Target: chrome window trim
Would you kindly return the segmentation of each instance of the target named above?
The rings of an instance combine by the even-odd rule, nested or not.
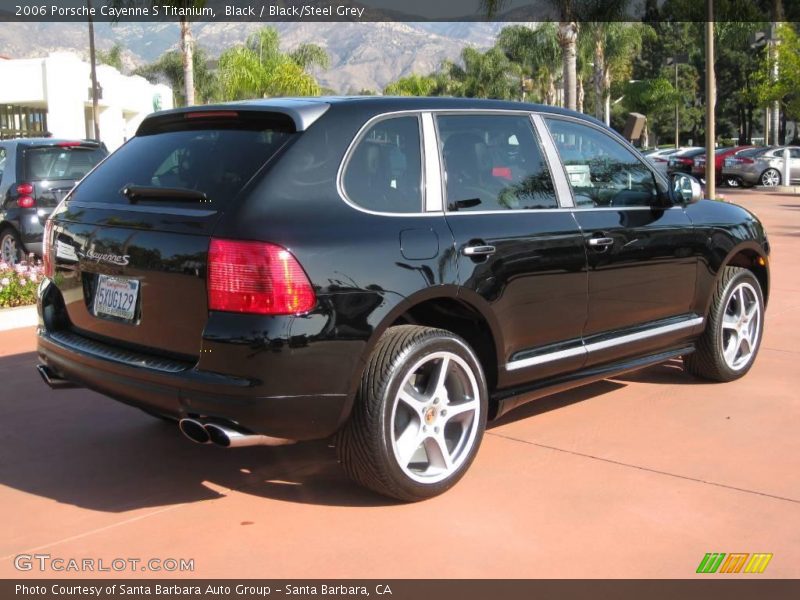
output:
[[[424,193],[424,211],[440,213],[443,211],[442,169],[439,150],[438,137],[433,115],[430,111],[421,113],[423,143]]]
[[[657,170],[652,165],[633,145],[623,138],[611,134],[605,126],[586,120],[569,115],[553,113],[536,113],[541,116],[548,133],[549,138],[557,152],[557,147],[548,126],[544,121],[547,119],[555,119],[572,122],[592,128],[604,134],[613,141],[632,153],[639,161],[653,176],[656,180],[660,179],[662,183],[666,185],[666,189],[669,190],[670,186],[668,177]],[[603,207],[592,207],[582,208],[575,205],[575,210],[595,210]],[[559,161],[566,178],[566,171],[565,167],[561,161],[559,156]],[[573,199],[574,205],[574,192],[570,184],[570,195]],[[655,207],[630,207],[633,208],[644,208],[652,210]],[[672,206],[663,208],[671,208],[678,205],[673,204]],[[618,207],[617,210],[623,209],[628,207]]]
[[[550,212],[561,210],[566,208],[561,201],[561,191],[558,186],[546,148],[546,142],[542,139],[536,124],[531,120],[534,113],[529,110],[497,109],[442,109],[430,111],[434,119],[435,128],[441,173],[441,191],[443,202],[443,210],[447,216],[460,215],[501,214],[519,213]],[[443,164],[441,140],[438,121],[435,117],[442,115],[463,116],[479,115],[528,117],[534,138],[540,144],[540,149],[544,154],[556,196],[557,208],[533,209],[519,209],[472,211],[450,211],[447,206],[446,199],[446,172]]]
[[[532,113],[531,119],[541,147],[545,154],[545,156],[556,191],[557,201],[561,208],[576,208],[572,188],[567,177],[563,164],[558,153],[557,148],[541,113]]]
[[[422,217],[441,216],[441,212],[426,212],[425,207],[427,202],[425,185],[426,177],[426,163],[424,134],[421,117],[423,110],[416,109],[387,112],[375,115],[366,121],[359,129],[349,144],[337,171],[336,184],[338,194],[343,201],[352,208],[363,213],[380,216],[397,217]],[[375,211],[361,206],[348,197],[345,190],[343,179],[344,173],[356,147],[367,130],[375,124],[383,120],[408,116],[416,117],[418,122],[420,142],[421,176],[420,187],[422,197],[419,212],[398,212]]]
[[[701,325],[704,321],[704,317],[695,317],[684,321],[655,327],[634,333],[620,335],[611,339],[590,343],[580,347],[567,349],[509,362],[505,366],[505,371],[512,371],[579,355],[583,353],[587,354],[601,350],[642,340]]]

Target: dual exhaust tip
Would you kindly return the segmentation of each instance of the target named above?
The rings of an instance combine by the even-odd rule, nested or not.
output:
[[[279,446],[294,443],[291,440],[250,433],[233,426],[214,422],[205,422],[201,420],[190,418],[184,418],[179,421],[179,428],[186,437],[198,444],[207,444],[211,443],[226,448],[253,446]]]

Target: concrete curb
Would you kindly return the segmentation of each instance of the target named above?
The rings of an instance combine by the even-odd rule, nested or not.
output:
[[[38,320],[36,306],[21,307],[5,309],[0,309],[0,331],[12,330],[13,329],[36,326]]]

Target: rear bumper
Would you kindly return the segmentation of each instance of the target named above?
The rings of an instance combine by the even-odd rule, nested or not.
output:
[[[60,335],[48,333],[41,325],[38,331],[38,353],[40,361],[60,377],[130,405],[179,418],[190,416],[206,416],[232,421],[255,433],[295,440],[317,439],[326,437],[335,432],[342,422],[348,394],[340,393],[322,394],[260,395],[258,383],[244,378],[201,371],[194,366],[177,371],[177,363],[136,366],[119,358],[104,357],[97,350],[97,344],[82,348]]]

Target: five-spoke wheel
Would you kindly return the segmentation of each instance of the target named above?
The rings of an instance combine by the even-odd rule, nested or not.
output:
[[[729,381],[739,378],[749,370],[755,359],[763,332],[764,299],[760,283],[752,271],[739,267],[726,267],[718,282],[709,313],[705,331],[697,341],[695,352],[684,357],[684,363],[688,371],[698,376],[718,381]]]
[[[358,396],[349,421],[337,436],[336,445],[339,459],[348,475],[357,482],[382,494],[405,501],[422,500],[445,492],[462,477],[476,455],[485,427],[487,412],[487,387],[481,365],[471,347],[461,338],[448,331],[426,327],[401,325],[389,329],[379,340],[364,370]]]

